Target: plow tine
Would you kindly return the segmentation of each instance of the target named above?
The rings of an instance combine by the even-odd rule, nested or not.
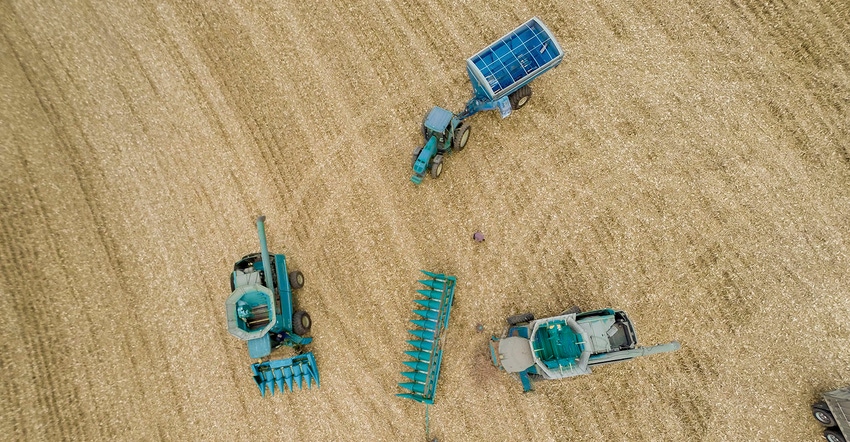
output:
[[[409,333],[420,339],[425,340],[433,340],[433,339],[435,335],[435,331],[433,330],[408,330]]]
[[[407,342],[418,349],[423,350],[430,351],[433,347],[433,343],[424,341],[416,340],[408,340]]]
[[[419,320],[411,320],[409,321],[420,327],[427,330],[436,330],[437,326],[437,322],[435,321]]]
[[[427,374],[422,372],[402,372],[401,374],[415,382],[424,384],[427,378]]]
[[[413,313],[423,317],[423,318],[433,320],[437,320],[439,317],[440,313],[439,311],[427,310],[413,310]]]
[[[427,364],[430,360],[431,356],[431,352],[419,351],[405,351],[405,355],[406,354],[412,357],[418,361],[421,361]]]
[[[437,300],[441,299],[443,293],[444,292],[427,289],[421,289],[417,290],[417,292],[422,295],[431,299],[437,299]]]
[[[419,299],[417,300],[413,301],[425,308],[429,310],[439,310],[439,309],[441,305],[440,301],[436,300],[430,300]]]
[[[419,282],[435,290],[440,292],[444,291],[445,287],[445,283],[440,281],[434,280],[419,280]]]
[[[425,390],[425,384],[412,382],[408,382],[410,383],[400,383],[399,386],[420,394],[424,394]]]
[[[404,364],[412,369],[416,371],[424,372],[428,370],[429,366],[428,364],[424,362],[414,361],[404,361],[403,364]]]

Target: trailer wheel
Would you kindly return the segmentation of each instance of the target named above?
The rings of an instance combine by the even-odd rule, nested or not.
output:
[[[431,168],[431,172],[432,178],[437,179],[441,175],[443,167],[443,162],[442,164],[443,157],[442,155],[438,155],[434,157]]]
[[[288,273],[290,287],[293,289],[298,289],[303,287],[305,281],[302,272],[296,270]]]
[[[532,95],[532,91],[529,85],[525,85],[510,95],[509,100],[510,100],[511,108],[514,110],[518,110],[525,106],[530,99]]]
[[[834,429],[826,429],[823,434],[826,440],[830,442],[846,442],[846,440],[842,433],[838,430]]]
[[[470,125],[466,123],[462,123],[455,131],[453,141],[453,147],[457,152],[462,151],[465,147],[468,141],[469,137],[471,133],[470,129],[471,129]]]
[[[829,410],[827,405],[823,402],[818,402],[812,406],[812,413],[814,417],[818,422],[827,427],[831,427],[837,425],[835,418]]]
[[[293,332],[300,336],[304,336],[310,331],[312,324],[311,318],[307,312],[299,310],[293,314],[292,323]]]
[[[423,148],[423,146],[419,146],[414,149],[412,155],[411,167],[415,166],[416,161]]]
[[[530,322],[530,321],[534,320],[534,315],[530,312],[528,313],[520,314],[507,317],[506,320],[509,326],[513,326],[518,324]]]

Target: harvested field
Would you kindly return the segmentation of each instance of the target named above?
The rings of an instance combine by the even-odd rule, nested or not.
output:
[[[396,397],[419,268],[454,274],[459,280],[435,405],[430,408],[430,433],[443,441],[667,441],[822,440],[808,407],[824,391],[850,384],[850,25],[850,3],[837,1],[519,1],[231,2],[214,7],[195,1],[26,2],[12,0],[0,3],[0,267],[0,440],[228,440],[425,441],[425,406]],[[270,246],[307,276],[296,302],[311,314],[322,388],[261,398],[251,378],[245,344],[227,334],[223,308],[232,263],[258,247],[253,220],[265,213]],[[612,306],[629,312],[644,345],[680,340],[682,350],[597,369],[591,376],[538,384],[531,394],[488,362],[486,337],[502,332],[505,316],[527,311],[549,316],[576,304],[587,310]],[[413,186],[409,162],[423,116],[435,104],[459,111],[471,94],[464,60],[534,14],[549,25],[567,54],[561,66],[536,80],[530,104],[503,121],[494,111],[474,116],[468,148],[447,158],[443,177]],[[471,241],[475,230],[486,233],[485,243]]]

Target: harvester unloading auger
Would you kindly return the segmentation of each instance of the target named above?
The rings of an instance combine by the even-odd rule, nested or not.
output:
[[[270,254],[267,247],[264,225],[265,216],[260,216],[256,221],[261,251],[243,257],[235,263],[231,278],[231,294],[225,302],[228,330],[231,334],[247,343],[249,357],[264,360],[251,366],[254,379],[263,397],[268,389],[273,395],[277,391],[283,393],[286,386],[291,392],[295,386],[311,388],[313,380],[319,387],[320,383],[316,360],[312,353],[303,353],[289,358],[272,360],[267,359],[273,349],[283,346],[300,348],[312,342],[312,338],[306,336],[312,325],[310,316],[304,311],[293,311],[292,290],[304,286],[304,277],[300,271],[287,272],[286,257],[282,254]]]
[[[468,59],[467,69],[473,90],[473,96],[459,115],[440,107],[434,107],[424,119],[421,129],[425,144],[414,149],[412,156],[413,175],[410,180],[418,185],[429,170],[433,178],[439,177],[443,168],[443,158],[454,150],[461,151],[466,145],[470,135],[470,126],[465,120],[478,112],[498,109],[503,119],[526,104],[533,93],[529,83],[543,73],[557,66],[565,56],[554,36],[538,17],[534,17]]]

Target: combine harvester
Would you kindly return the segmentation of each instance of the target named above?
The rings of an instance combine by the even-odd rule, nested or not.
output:
[[[267,247],[264,225],[265,216],[261,216],[256,220],[261,252],[247,255],[235,263],[230,282],[232,292],[225,302],[228,330],[234,336],[247,342],[249,356],[253,359],[266,359],[273,349],[283,346],[300,348],[312,342],[312,338],[305,336],[311,329],[311,317],[304,311],[293,311],[292,290],[304,286],[304,277],[300,271],[287,272],[286,257],[282,254],[270,254]],[[313,380],[318,388],[320,382],[318,370],[313,354],[309,352],[285,359],[269,360],[252,364],[253,377],[263,397],[268,389],[274,395],[276,387],[278,392],[284,393],[284,386],[293,391],[294,386],[311,388]]]
[[[507,317],[509,326],[503,338],[491,337],[490,348],[493,364],[501,369],[518,375],[525,393],[532,390],[531,379],[552,380],[592,373],[590,367],[623,361],[652,354],[674,351],[680,348],[680,344],[676,342],[648,347],[638,347],[637,336],[632,323],[625,312],[606,309],[582,313],[576,307],[556,316],[538,320],[530,313]]]
[[[412,156],[413,175],[411,181],[419,185],[428,169],[434,179],[439,177],[443,168],[443,158],[454,150],[461,151],[468,142],[471,127],[465,120],[479,112],[498,109],[503,119],[526,104],[533,93],[529,84],[535,78],[558,65],[565,55],[553,35],[540,19],[535,17],[518,27],[467,60],[467,69],[473,90],[473,97],[468,101],[464,110],[458,115],[440,107],[434,107],[424,119],[421,129],[425,144],[415,149]]]

